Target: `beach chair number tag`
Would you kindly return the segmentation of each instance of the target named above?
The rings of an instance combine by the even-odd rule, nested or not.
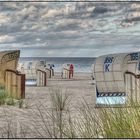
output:
[[[104,70],[105,72],[109,72],[110,70],[110,63],[111,65],[113,61],[113,57],[106,57],[105,61],[104,62]]]
[[[139,56],[138,57],[138,53],[132,53],[130,54],[131,58],[131,62],[132,61],[138,60]]]
[[[111,71],[109,69],[109,65],[111,64],[105,64],[104,66],[105,72]]]
[[[1,60],[1,64],[2,63],[14,60],[15,59],[19,58],[20,52],[19,51],[15,51],[15,52],[8,53],[3,56]]]

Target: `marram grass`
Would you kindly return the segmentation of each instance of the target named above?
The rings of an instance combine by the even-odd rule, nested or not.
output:
[[[68,91],[63,91],[60,89],[51,89],[50,92],[50,106],[45,106],[41,103],[37,105],[37,107],[33,113],[37,113],[32,115],[32,125],[30,129],[27,128],[26,131],[29,132],[31,131],[34,132],[34,137],[41,138],[140,138],[140,110],[139,103],[134,103],[136,102],[131,101],[131,106],[127,107],[123,106],[123,107],[114,108],[110,106],[111,107],[105,108],[95,108],[95,104],[90,104],[83,98],[78,106],[74,107],[72,97]],[[15,131],[14,126],[10,125],[11,123],[7,121],[8,123],[4,131],[0,131],[0,137],[9,138],[16,138],[20,135],[23,139],[26,136],[25,128],[24,130],[19,123],[20,130],[21,128],[20,134],[16,134],[16,129]],[[21,106],[23,104],[21,100]]]
[[[103,137],[108,138],[140,138],[140,108],[139,104],[131,103],[131,107],[115,108],[110,108],[112,107],[107,108],[103,108],[99,110],[100,118],[102,121],[104,133]]]
[[[46,117],[43,117],[42,121],[46,127],[47,133],[44,133],[46,134],[41,136],[43,137],[60,138],[140,138],[140,107],[138,107],[138,104],[132,104],[131,102],[132,107],[127,108],[127,107],[112,108],[111,106],[107,108],[94,108],[94,104],[91,105],[84,99],[81,100],[81,104],[73,110],[71,106],[72,102],[71,96],[70,95],[66,93],[61,93],[63,92],[59,89],[55,90],[52,90],[50,95],[51,103],[51,109],[50,111],[46,110],[46,115],[45,115],[40,111],[41,116],[49,116],[48,117],[50,122],[48,126],[48,121],[44,121]]]

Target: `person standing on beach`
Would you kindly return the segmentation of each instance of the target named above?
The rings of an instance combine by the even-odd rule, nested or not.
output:
[[[72,78],[74,73],[74,68],[73,64],[70,64],[70,68],[69,77],[70,78],[72,74]]]

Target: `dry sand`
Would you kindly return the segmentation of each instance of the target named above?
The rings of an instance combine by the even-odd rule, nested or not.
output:
[[[60,75],[61,75],[60,73],[56,73],[55,76],[50,79],[48,79],[47,87],[26,87],[26,99],[33,105],[37,104],[37,102],[40,102],[44,104],[44,103],[48,104],[49,102],[49,90],[51,89],[60,88],[64,93],[65,91],[69,93],[73,99],[73,101],[75,105],[79,103],[83,97],[88,100],[89,103],[93,103],[95,98],[95,89],[93,84],[92,83],[91,77],[90,73],[75,73],[74,78],[70,79],[62,79]]]
[[[61,73],[55,73],[55,75],[53,78],[49,79],[46,87],[26,87],[26,100],[25,98],[26,106],[28,108],[20,108],[16,106],[9,106],[5,105],[0,107],[0,112],[1,110],[0,117],[0,127],[2,128],[6,128],[9,122],[12,121],[11,126],[11,127],[18,128],[16,131],[19,131],[19,123],[24,127],[25,131],[27,130],[26,135],[26,137],[36,137],[35,133],[34,131],[30,131],[25,127],[28,127],[34,130],[32,123],[32,121],[35,117],[35,122],[34,122],[37,129],[41,129],[40,126],[42,124],[38,123],[40,122],[38,115],[33,115],[33,109],[36,113],[36,107],[42,105],[49,109],[50,107],[50,90],[58,88],[62,90],[63,93],[67,92],[67,93],[71,95],[72,100],[71,101],[71,106],[75,107],[80,105],[78,104],[80,104],[83,97],[90,104],[94,107],[95,99],[95,87],[93,84],[90,73],[76,73],[74,74],[74,78],[70,79],[62,79],[61,77]],[[7,133],[7,129],[4,129],[5,134]],[[23,137],[25,136],[21,136],[19,137]]]

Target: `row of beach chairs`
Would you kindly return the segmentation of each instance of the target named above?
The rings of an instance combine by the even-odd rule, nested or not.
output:
[[[47,85],[47,77],[48,78],[52,78],[54,75],[54,65],[52,64],[48,64],[44,61],[24,61],[26,62],[19,63],[17,68],[17,72],[18,71],[21,73],[26,75],[26,80],[25,84],[28,85],[32,85],[43,86]],[[63,78],[67,78],[69,79],[73,77],[74,71],[74,65],[72,64],[63,64],[63,68],[61,76]],[[45,78],[46,80],[44,80]],[[43,82],[44,81],[46,82]]]

